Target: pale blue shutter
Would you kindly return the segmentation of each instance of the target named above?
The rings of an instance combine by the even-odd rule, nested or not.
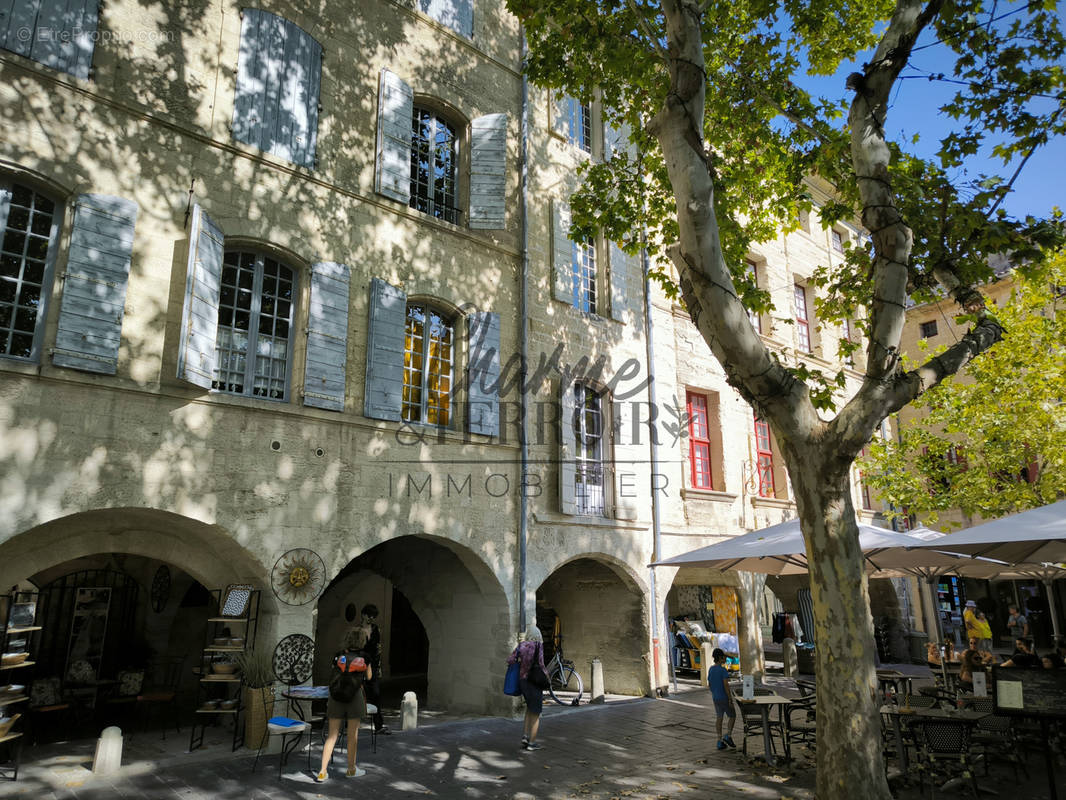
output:
[[[224,233],[197,204],[193,209],[181,332],[180,336],[177,377],[205,389],[211,389],[215,371],[217,329],[224,243]]]
[[[370,288],[370,299],[364,408],[364,415],[370,418],[397,421],[401,420],[406,310],[406,293],[378,278],[372,278]]]
[[[572,243],[569,237],[570,215],[569,207],[561,201],[552,201],[552,279],[554,299],[569,305],[574,304],[574,287],[573,250]]]
[[[609,252],[610,304],[611,319],[623,322],[625,321],[625,312],[627,307],[629,262],[628,257],[616,243],[610,242],[608,248]]]
[[[467,318],[468,348],[468,428],[469,432],[490,436],[497,436],[499,432],[499,390],[500,368],[500,316],[493,312],[474,312]]]
[[[472,38],[473,32],[473,0],[420,0],[421,10],[429,16],[467,38]]]
[[[507,125],[507,114],[497,112],[474,119],[471,123],[471,166],[469,227],[473,229],[502,229],[505,223],[505,184]]]
[[[87,194],[79,196],[75,204],[73,226],[53,357],[55,365],[108,374],[116,373],[135,226],[138,213],[138,203],[119,197]]]
[[[375,172],[375,191],[392,199],[407,204],[410,200],[413,94],[409,86],[394,73],[383,69],[380,76],[378,115],[377,148]]]
[[[236,139],[310,169],[314,167],[320,87],[322,48],[316,40],[290,21],[258,9],[247,8],[242,11],[242,27],[238,58],[237,79],[234,103],[233,134]]]
[[[99,0],[0,0],[0,46],[52,68],[82,79],[88,79],[97,31]]]
[[[575,386],[573,382],[566,383],[560,382],[560,402],[561,416],[560,423],[559,482],[560,512],[564,514],[575,515],[578,511],[576,493],[576,466],[577,442],[574,427],[576,407]]]
[[[311,269],[310,303],[307,336],[306,363],[303,395],[305,405],[337,411],[344,411],[345,393],[350,271],[348,266],[336,263],[323,262],[314,264]]]
[[[38,17],[31,57],[45,65],[83,79],[88,79],[91,64],[98,17],[98,0],[42,0]]]
[[[549,98],[551,113],[551,126],[554,133],[565,139],[570,140],[571,136],[571,119],[573,99],[564,94],[550,94]]]

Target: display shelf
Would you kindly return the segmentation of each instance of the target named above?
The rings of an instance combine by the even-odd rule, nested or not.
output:
[[[232,709],[197,709],[195,713],[202,714],[237,714],[241,709],[236,708]]]
[[[4,665],[0,666],[0,670],[8,670],[17,669],[25,667],[34,666],[36,662],[28,660],[22,662],[18,664],[10,665]]]
[[[6,635],[13,635],[30,632],[43,630],[43,626],[35,626],[15,627],[6,629]]]
[[[256,621],[243,617],[212,617],[208,618],[207,622],[212,623],[246,623],[250,621]]]
[[[10,733],[0,738],[0,743],[1,743],[13,740],[23,736],[23,732],[13,732],[15,733]]]
[[[26,701],[30,698],[26,695],[15,695],[8,697],[4,697],[0,696],[0,707],[14,704]]]
[[[200,679],[200,683],[241,683],[243,678],[239,677],[208,676],[210,677],[204,677]]]
[[[243,646],[212,646],[204,648],[204,652],[231,653],[243,652],[246,648]]]
[[[11,594],[0,597],[4,601],[2,606],[5,610],[0,621],[0,651],[7,652],[9,645],[17,652],[29,654],[27,659],[17,664],[0,664],[0,672],[31,669],[37,665],[34,657],[39,646],[39,632],[43,630],[43,626],[36,624],[41,617],[40,596],[38,592],[13,590]],[[23,731],[11,730],[0,739],[0,743],[21,740],[9,748],[11,752],[9,761],[0,765],[0,776],[13,781],[17,780],[21,753]],[[0,708],[28,701],[28,694],[6,694],[0,695]],[[29,685],[33,676],[23,676],[21,682]],[[14,636],[24,637],[20,640],[8,642]],[[25,720],[15,720],[16,728]]]

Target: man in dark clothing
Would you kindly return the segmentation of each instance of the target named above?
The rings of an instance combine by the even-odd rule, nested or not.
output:
[[[371,659],[372,678],[363,685],[367,701],[375,706],[377,710],[373,715],[374,730],[379,734],[390,735],[391,731],[383,723],[383,718],[380,708],[380,696],[381,634],[376,622],[378,615],[378,608],[372,604],[367,604],[361,609],[362,625],[370,630],[370,635],[364,650]]]
[[[1034,653],[1032,639],[1024,637],[1019,637],[1016,641],[1016,649],[1009,660],[1005,661],[1002,666],[1007,666],[1035,668],[1042,668],[1042,662],[1039,656]]]

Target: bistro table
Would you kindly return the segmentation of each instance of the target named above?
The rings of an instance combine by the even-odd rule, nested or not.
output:
[[[907,773],[909,766],[909,759],[903,741],[901,717],[929,719],[940,719],[962,721],[974,726],[978,721],[991,715],[991,713],[966,709],[962,710],[933,708],[906,708],[891,704],[881,706],[880,714],[891,716],[894,736],[899,757],[901,772]]]
[[[906,674],[897,670],[877,669],[876,676],[883,694],[890,688],[898,696],[912,693],[912,683],[914,676]]]
[[[769,695],[756,695],[750,700],[746,700],[736,697],[737,703],[744,707],[755,706],[761,714],[762,720],[765,757],[767,763],[772,767],[775,763],[770,728],[770,712],[775,705],[778,709],[784,756],[790,759],[790,748],[788,738],[788,716],[785,712],[785,708],[791,704],[791,699],[774,694]]]

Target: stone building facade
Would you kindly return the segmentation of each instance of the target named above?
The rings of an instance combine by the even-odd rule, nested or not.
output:
[[[468,0],[306,5],[280,0],[263,5],[89,2],[73,18],[64,4],[43,0],[34,14],[0,18],[0,225],[3,229],[0,291],[0,584],[45,587],[58,576],[89,568],[134,572],[146,597],[154,570],[166,565],[175,576],[169,605],[135,612],[157,655],[193,652],[198,630],[176,594],[190,587],[251,583],[263,590],[259,641],[268,651],[284,634],[307,633],[323,658],[365,602],[380,606],[387,672],[425,674],[429,703],[460,710],[503,710],[502,665],[524,623],[560,623],[567,654],[581,666],[602,659],[608,692],[645,693],[664,683],[671,571],[648,569],[658,532],[664,557],[794,515],[788,483],[771,438],[733,391],[685,314],[653,287],[648,303],[641,264],[606,241],[571,242],[566,202],[582,161],[610,156],[598,109],[523,84],[519,25],[499,4]],[[820,368],[836,370],[839,329],[818,325],[809,275],[859,232],[809,221],[750,254],[760,285],[772,293],[777,311],[758,320],[767,341]],[[322,559],[322,594],[300,606],[287,603],[279,567],[292,549],[308,549]],[[648,441],[649,369],[653,367],[659,444]],[[739,625],[756,634],[752,599],[741,586]],[[679,577],[679,581],[739,586],[735,575]],[[524,353],[530,366],[523,398],[517,358]]]

